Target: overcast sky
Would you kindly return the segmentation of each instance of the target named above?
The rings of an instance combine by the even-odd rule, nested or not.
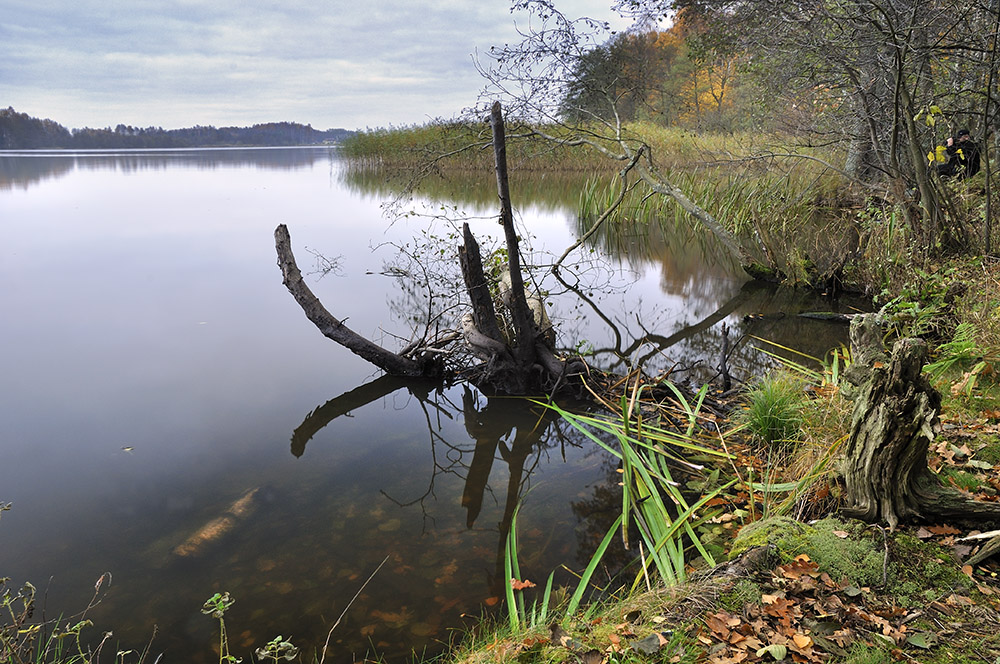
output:
[[[309,124],[318,129],[402,126],[455,115],[475,103],[483,82],[473,65],[473,54],[516,39],[515,23],[526,24],[526,15],[510,13],[510,0],[4,0],[0,17],[0,105],[73,128],[125,125],[173,128],[197,125],[236,126],[284,120]],[[556,5],[567,14],[612,20],[611,0],[558,0]]]

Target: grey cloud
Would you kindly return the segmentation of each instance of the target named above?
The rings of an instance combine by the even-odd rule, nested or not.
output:
[[[180,126],[192,124],[235,124],[283,119],[310,122],[319,127],[406,124],[455,113],[474,102],[482,83],[472,64],[471,53],[516,37],[506,0],[369,0],[363,5],[355,0],[270,1],[222,0],[8,0],[0,21],[0,94],[0,104],[76,126],[117,123]]]

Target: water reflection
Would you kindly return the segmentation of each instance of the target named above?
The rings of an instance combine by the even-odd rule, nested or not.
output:
[[[274,266],[273,229],[278,220],[293,225],[293,240],[343,258],[340,275],[315,283],[315,291],[370,336],[406,336],[424,302],[377,275],[387,252],[427,230],[424,221],[388,223],[380,214],[381,185],[356,180],[326,149],[0,156],[0,217],[16,228],[0,259],[5,418],[0,422],[0,500],[15,503],[0,525],[0,575],[39,582],[52,577],[48,605],[69,612],[84,606],[100,573],[113,571],[112,593],[89,617],[130,648],[143,644],[158,625],[154,649],[177,661],[214,661],[215,623],[198,612],[208,595],[228,589],[238,601],[227,615],[235,650],[243,656],[277,634],[290,635],[310,653],[373,569],[389,554],[389,561],[354,604],[333,636],[337,662],[374,649],[399,662],[411,647],[437,649],[450,632],[499,601],[501,547],[518,500],[523,572],[537,582],[562,564],[585,561],[595,542],[583,532],[602,532],[594,501],[616,491],[606,455],[524,401],[490,399],[466,389],[371,377],[371,367],[317,334],[289,297]],[[747,376],[763,355],[749,347],[752,334],[819,354],[846,338],[843,326],[793,316],[801,310],[845,308],[805,292],[761,286],[708,263],[677,235],[655,240],[625,239],[613,255],[566,270],[568,287],[550,278],[540,286],[552,294],[552,316],[566,350],[591,348],[593,361],[621,370],[638,363],[696,382],[718,362],[723,321],[733,327],[734,365]],[[578,227],[572,181],[532,177],[520,191],[519,217],[542,262],[574,242]],[[495,232],[493,184],[485,174],[481,182],[440,181],[485,219],[474,228],[477,236]]]
[[[417,380],[383,376],[330,400],[310,413],[292,434],[291,451],[295,457],[303,456],[308,442],[334,420],[402,389],[417,402],[425,417],[433,467],[426,491],[416,498],[400,501],[383,491],[400,508],[421,505],[434,494],[437,477],[443,473],[464,478],[461,505],[465,512],[465,528],[473,529],[482,511],[485,494],[497,495],[488,483],[494,475],[496,462],[504,463],[507,479],[502,511],[497,530],[496,557],[493,572],[488,577],[490,590],[494,598],[502,597],[504,590],[504,547],[516,509],[521,503],[529,484],[529,479],[546,450],[557,448],[564,459],[568,448],[583,449],[585,442],[580,434],[547,409],[518,398],[487,397],[467,386],[461,387],[461,416],[468,439],[457,443],[443,436],[438,416],[458,417],[457,406],[448,402],[438,384]],[[423,516],[426,523],[428,512],[424,508]]]
[[[273,170],[292,170],[312,167],[319,163],[328,163],[337,148],[328,146],[306,148],[243,148],[101,151],[0,151],[0,190],[26,189],[46,180],[64,177],[76,169],[112,171],[126,174],[147,171],[163,171],[173,168],[194,168],[200,170],[213,170],[221,168],[253,168]]]

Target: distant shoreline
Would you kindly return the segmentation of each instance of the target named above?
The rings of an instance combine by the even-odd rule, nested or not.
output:
[[[37,119],[8,107],[0,110],[0,150],[67,150],[166,149],[323,146],[338,143],[358,132],[340,128],[317,130],[311,126],[287,121],[258,124],[248,127],[232,127],[196,126],[186,128],[166,130],[160,127],[136,127],[120,124],[115,127],[69,129],[50,119]]]
[[[244,145],[222,146],[218,145],[204,146],[133,148],[47,148],[25,149],[0,149],[0,156],[52,156],[75,155],[113,155],[118,153],[141,154],[182,153],[196,151],[267,150],[310,149],[338,149],[343,146],[339,143],[323,144],[279,145]]]

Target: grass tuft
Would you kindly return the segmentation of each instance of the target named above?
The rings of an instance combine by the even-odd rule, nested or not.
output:
[[[762,444],[781,447],[798,442],[801,438],[801,429],[804,423],[803,410],[806,397],[802,384],[797,380],[782,372],[772,372],[760,380],[746,395],[746,408],[738,413],[737,419],[751,438]]]

